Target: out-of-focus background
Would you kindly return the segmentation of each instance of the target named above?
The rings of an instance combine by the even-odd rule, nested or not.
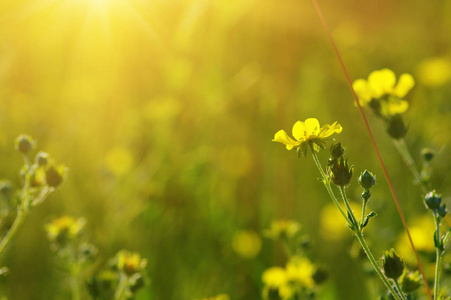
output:
[[[34,137],[38,147],[69,167],[67,181],[40,206],[33,211],[0,261],[12,270],[2,282],[10,299],[67,299],[69,289],[47,241],[44,225],[53,218],[65,214],[86,219],[85,238],[97,245],[101,258],[106,259],[122,248],[137,251],[148,260],[147,270],[151,283],[137,295],[137,299],[194,299],[225,293],[232,299],[260,299],[262,288],[261,274],[266,268],[287,262],[282,247],[260,235],[272,220],[293,219],[301,222],[304,234],[310,236],[309,258],[328,267],[330,277],[323,287],[323,299],[365,299],[378,279],[368,280],[364,263],[352,255],[353,239],[342,221],[334,217],[326,191],[316,179],[319,175],[310,156],[297,160],[296,154],[271,141],[276,131],[283,129],[289,132],[296,121],[316,116],[322,124],[338,121],[345,129],[335,138],[344,144],[356,175],[365,169],[373,171],[379,179],[369,206],[379,214],[369,225],[366,236],[378,257],[389,247],[403,247],[402,226],[370,141],[336,58],[311,1],[287,0],[222,0],[1,0],[0,5],[0,177],[10,179],[16,189],[21,187],[19,171],[23,163],[21,155],[14,150],[13,141],[20,133],[27,133]],[[352,78],[366,78],[371,71],[388,67],[398,75],[407,71],[414,76],[417,85],[406,98],[411,104],[404,117],[410,127],[405,141],[420,164],[420,150],[427,146],[437,151],[432,182],[450,205],[451,184],[450,162],[451,96],[451,1],[319,1]],[[369,120],[410,225],[421,230],[425,213],[419,188],[411,186],[412,177],[400,159],[380,120],[369,114]],[[355,176],[348,191],[352,200],[359,202],[361,192]],[[259,235],[257,242],[240,245],[238,236],[244,232]],[[429,255],[422,255],[427,271],[431,271]],[[424,254],[433,249],[433,242],[424,243]],[[326,164],[329,151],[322,151],[319,158]],[[407,247],[403,255],[411,255]]]

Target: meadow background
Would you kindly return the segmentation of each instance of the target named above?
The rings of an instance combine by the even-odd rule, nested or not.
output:
[[[331,276],[323,288],[323,299],[365,299],[372,286],[361,261],[352,257],[353,240],[343,222],[331,224],[327,211],[330,201],[324,188],[316,179],[319,175],[310,157],[297,159],[295,154],[270,141],[277,130],[290,130],[294,122],[315,116],[323,124],[338,121],[345,130],[335,138],[343,143],[357,175],[366,168],[373,171],[379,179],[369,206],[379,214],[370,224],[366,235],[377,257],[382,256],[383,250],[399,243],[403,230],[374,151],[339,65],[311,1],[293,0],[189,0],[0,0],[0,178],[9,178],[17,189],[21,186],[19,173],[23,158],[13,148],[14,139],[23,132],[33,136],[39,148],[69,167],[67,181],[40,206],[33,211],[1,260],[12,272],[0,282],[4,294],[13,299],[67,299],[68,283],[58,268],[46,237],[44,224],[63,214],[86,218],[85,238],[99,247],[100,260],[109,258],[122,248],[140,252],[148,261],[147,271],[152,283],[137,295],[137,299],[193,299],[226,293],[233,299],[261,299],[261,274],[267,267],[286,264],[282,246],[261,236],[262,248],[255,254],[241,256],[233,242],[235,235],[243,230],[260,234],[274,219],[293,219],[299,221],[311,241],[308,253],[312,260],[328,266]],[[371,71],[388,67],[398,75],[408,71],[416,80],[416,88],[407,96],[411,107],[404,116],[410,128],[406,141],[416,161],[420,163],[420,150],[426,146],[437,150],[432,183],[444,196],[444,201],[451,205],[450,139],[451,119],[451,1],[367,1],[319,1],[353,80],[367,77]],[[426,212],[421,201],[419,188],[411,187],[412,177],[400,159],[381,121],[369,114],[369,119],[409,223],[414,227]],[[356,177],[348,191],[353,200],[360,201]],[[319,155],[325,164],[329,153],[325,151]],[[432,231],[427,241],[433,251]],[[425,263],[435,258],[423,255]]]

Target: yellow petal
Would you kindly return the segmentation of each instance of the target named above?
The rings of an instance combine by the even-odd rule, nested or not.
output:
[[[388,69],[383,69],[381,70],[372,72],[368,78],[368,82],[372,92],[377,99],[385,94],[391,93],[395,85],[396,79],[394,72]]]
[[[319,134],[320,130],[320,126],[319,121],[315,118],[308,118],[305,122],[305,126],[306,138],[313,136],[317,136]]]
[[[404,73],[406,74],[402,74],[393,92],[397,97],[402,98],[412,89],[415,84],[415,82],[413,78],[410,74]]]
[[[409,105],[407,101],[403,100],[396,99],[390,99],[388,103],[388,112],[390,115],[399,114],[403,113],[404,112],[408,109]]]
[[[299,145],[301,143],[290,138],[284,130],[279,130],[275,135],[273,140],[271,141],[279,142],[285,144],[287,149],[290,150]]]
[[[370,101],[372,97],[371,89],[370,88],[367,81],[363,79],[359,79],[353,82],[353,88],[358,97],[360,101],[361,106],[366,106]]]
[[[325,138],[330,136],[335,133],[339,134],[340,133],[342,132],[342,128],[341,125],[336,122],[335,121],[332,125],[328,125],[328,124],[322,127],[320,132],[319,135],[320,138]]]
[[[304,123],[300,121],[297,121],[294,125],[292,129],[292,133],[295,139],[298,140],[305,140],[306,138],[306,127]]]

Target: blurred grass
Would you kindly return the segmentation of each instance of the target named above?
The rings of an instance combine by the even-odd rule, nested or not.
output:
[[[25,1],[1,0],[0,10],[0,177],[9,178],[18,187],[21,158],[13,149],[13,140],[19,133],[28,133],[38,141],[38,147],[69,166],[70,172],[67,182],[29,217],[1,263],[12,269],[5,283],[12,299],[61,299],[66,293],[44,234],[43,224],[61,213],[87,217],[88,239],[98,246],[104,260],[123,248],[138,251],[149,260],[148,270],[152,283],[137,297],[141,299],[191,299],[228,292],[232,299],[259,299],[262,286],[260,276],[266,267],[284,263],[281,249],[264,239],[261,253],[253,260],[242,259],[232,249],[234,232],[244,229],[260,232],[275,218],[298,219],[312,238],[314,259],[331,267],[330,288],[336,299],[364,299],[368,290],[360,263],[349,256],[350,234],[339,241],[329,241],[320,235],[320,211],[330,200],[316,179],[318,175],[310,158],[296,160],[295,155],[270,142],[278,129],[289,130],[295,121],[315,116],[323,123],[340,122],[345,130],[338,138],[344,145],[357,174],[367,168],[378,174],[379,182],[370,205],[378,214],[367,234],[377,256],[397,240],[402,228],[367,135],[335,57],[310,1],[209,1],[71,0]],[[352,78],[365,78],[372,70],[389,67],[399,74],[408,72],[421,79],[420,64],[428,58],[443,57],[449,64],[451,4],[445,1],[372,1],[364,3],[349,0],[339,2],[323,1],[322,6]],[[418,163],[421,147],[428,146],[438,150],[433,183],[446,196],[450,191],[450,117],[451,113],[449,80],[432,87],[419,82],[410,97],[411,107],[406,116],[410,129],[406,140]],[[411,177],[396,153],[380,122],[372,116],[370,121],[409,221],[424,213],[418,190],[411,187]],[[359,189],[355,183],[348,189],[352,198],[358,202]],[[321,153],[324,162],[328,153]]]

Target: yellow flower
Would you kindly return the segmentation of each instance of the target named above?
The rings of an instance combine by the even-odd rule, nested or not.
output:
[[[128,275],[132,275],[144,269],[147,264],[147,260],[146,259],[142,259],[139,253],[135,252],[135,253],[130,252],[126,250],[121,250],[117,255],[117,265],[118,269],[122,271]]]
[[[431,87],[437,87],[445,84],[451,80],[451,61],[445,58],[439,57],[423,60],[418,67],[417,73],[419,77],[419,81],[424,85]]]
[[[256,232],[252,231],[244,230],[240,230],[235,233],[233,237],[232,244],[234,250],[237,254],[246,259],[250,259],[255,257],[260,251],[262,242],[260,236]]]
[[[78,235],[83,228],[85,224],[85,220],[83,218],[77,219],[67,216],[62,216],[62,217],[55,219],[50,223],[45,226],[49,240],[57,243],[61,245],[72,239]]]
[[[299,232],[301,228],[301,226],[298,222],[290,220],[280,220],[278,221],[272,221],[269,229],[263,232],[266,237],[276,240],[277,239],[284,237],[292,238],[295,234]]]
[[[325,145],[325,141],[334,133],[341,133],[342,129],[341,125],[335,122],[331,125],[327,124],[322,127],[320,127],[319,121],[315,118],[308,118],[305,122],[297,121],[292,128],[292,133],[295,140],[289,137],[285,131],[283,130],[278,131],[275,135],[273,141],[282,143],[286,146],[287,150],[291,150],[296,147],[302,154],[306,155],[309,146],[313,147],[315,151],[319,151],[319,147],[324,149]]]
[[[406,73],[402,74],[396,85],[396,77],[393,71],[386,69],[381,69],[383,70],[374,71],[369,75],[368,80],[360,79],[354,81],[353,86],[362,106],[370,105],[374,109],[376,113],[386,117],[405,112],[408,108],[408,102],[402,99],[413,87],[415,84],[413,77],[409,74]]]
[[[285,269],[280,267],[272,267],[265,270],[262,275],[262,280],[265,285],[271,288],[279,288],[286,284],[287,280],[287,275]]]
[[[300,283],[302,286],[310,288],[314,286],[314,282],[312,278],[314,273],[315,269],[314,265],[308,259],[304,257],[293,257],[287,265],[286,268],[286,275],[288,282]]]

